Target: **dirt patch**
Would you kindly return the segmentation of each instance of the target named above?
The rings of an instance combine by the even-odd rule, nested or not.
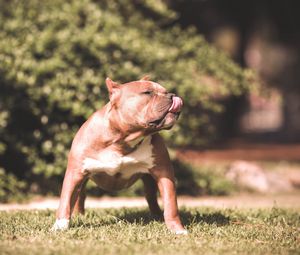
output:
[[[275,207],[300,209],[300,194],[296,193],[295,194],[275,195],[251,195],[247,194],[234,196],[224,197],[194,197],[182,196],[178,197],[178,203],[180,207],[205,207],[228,208],[268,208]],[[144,207],[148,205],[143,197],[131,198],[120,197],[118,198],[105,197],[101,198],[88,198],[86,202],[86,208],[111,208],[134,207]],[[0,210],[4,211],[15,210],[26,210],[49,209],[54,210],[58,208],[59,198],[39,198],[25,204],[9,203],[11,204],[0,204]]]
[[[179,159],[193,163],[213,162],[218,161],[247,160],[250,161],[281,161],[285,160],[290,161],[300,161],[300,144],[290,144],[286,145],[282,144],[247,144],[244,143],[240,144],[232,144],[228,145],[222,149],[195,150],[177,150],[177,156]]]

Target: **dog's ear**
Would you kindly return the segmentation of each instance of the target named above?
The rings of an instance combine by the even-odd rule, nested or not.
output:
[[[148,75],[143,76],[140,80],[141,81],[149,81],[150,80],[150,76]]]
[[[119,84],[113,81],[109,78],[106,78],[106,85],[109,93],[109,97],[112,104],[114,105],[120,97],[121,93],[120,86]]]

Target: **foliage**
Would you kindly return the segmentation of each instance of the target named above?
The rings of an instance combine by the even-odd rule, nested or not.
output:
[[[51,211],[34,211],[0,212],[0,249],[3,254],[42,254],[70,254],[90,255],[95,254],[181,254],[259,254],[299,254],[300,249],[299,236],[300,221],[298,212],[294,210],[281,209],[277,208],[261,210],[221,209],[203,208],[185,209],[181,211],[181,216],[190,234],[186,236],[175,236],[169,233],[162,222],[151,221],[148,210],[143,209],[125,209],[93,210],[87,210],[87,215],[74,218],[71,229],[65,232],[53,233],[48,230],[54,222],[55,213]]]
[[[14,1],[0,0],[0,84],[1,88],[0,99],[0,164],[8,172],[13,171],[19,178],[60,177],[65,170],[67,154],[74,134],[78,128],[91,113],[105,104],[108,98],[104,83],[106,76],[120,82],[135,80],[147,73],[151,74],[152,79],[161,83],[184,98],[185,106],[180,122],[172,131],[163,133],[170,145],[198,145],[216,136],[214,126],[210,124],[210,115],[221,111],[220,98],[245,93],[251,86],[248,80],[249,72],[241,69],[226,56],[211,46],[193,29],[182,30],[175,22],[176,13],[170,11],[161,0],[135,1],[128,0],[122,1],[75,0],[67,1],[58,0],[48,1],[29,0],[25,1]],[[43,188],[49,189],[47,181]]]
[[[19,181],[13,174],[9,173],[5,173],[4,169],[0,168],[0,202],[7,202],[11,200],[16,200],[20,201],[24,198],[24,194],[22,193],[25,189],[26,187],[26,183],[22,181]]]
[[[179,194],[196,196],[199,195],[227,195],[231,194],[235,191],[237,191],[237,187],[231,182],[225,178],[225,167],[221,167],[216,165],[212,166],[197,166],[189,164],[176,160],[175,159],[174,164],[175,172],[177,180],[177,189]]]

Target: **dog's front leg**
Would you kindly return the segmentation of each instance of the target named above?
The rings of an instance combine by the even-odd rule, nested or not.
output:
[[[187,232],[184,228],[181,222],[178,211],[176,192],[175,187],[174,180],[168,177],[159,177],[158,180],[158,185],[163,202],[164,208],[164,219],[167,226],[170,231],[176,234],[187,234]]]
[[[72,169],[68,168],[66,172],[64,179],[63,184],[60,200],[59,207],[57,211],[56,217],[56,221],[53,227],[52,226],[52,230],[63,230],[68,229],[73,208],[80,192],[83,184],[87,178],[87,176],[82,173],[78,170],[76,169]]]
[[[153,150],[155,161],[155,165],[150,171],[151,174],[157,182],[158,187],[161,195],[164,207],[164,219],[167,226],[170,231],[176,234],[187,234],[187,230],[185,230],[181,222],[179,215],[177,201],[175,182],[174,172],[169,156],[168,152],[160,135],[157,134],[152,137]]]

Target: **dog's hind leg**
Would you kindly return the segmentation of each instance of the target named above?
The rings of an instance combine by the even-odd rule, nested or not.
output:
[[[73,209],[72,215],[81,214],[83,215],[85,211],[85,207],[84,207],[86,196],[86,184],[88,180],[87,178],[82,184],[76,201]]]
[[[158,220],[159,220],[163,219],[163,215],[162,211],[158,205],[157,196],[158,189],[157,184],[153,177],[149,174],[145,174],[142,178],[143,184],[144,182],[144,187],[145,197],[149,206],[150,211],[154,218]]]

